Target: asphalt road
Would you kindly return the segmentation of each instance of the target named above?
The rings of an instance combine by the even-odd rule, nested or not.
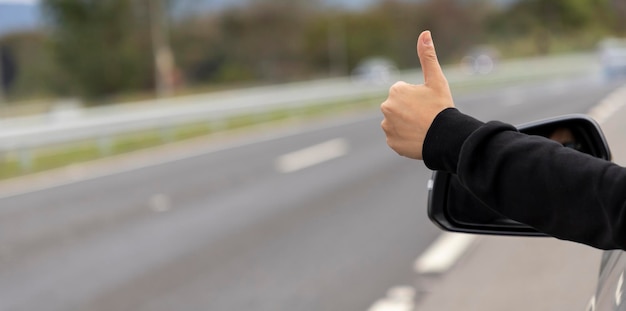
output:
[[[420,163],[398,157],[386,146],[378,111],[363,115],[334,118],[330,121],[271,135],[256,135],[223,145],[207,147],[206,151],[174,161],[147,165],[123,172],[66,184],[0,199],[0,310],[352,310],[366,310],[391,286],[413,282],[412,262],[440,233],[426,218],[426,182],[431,173]],[[565,113],[585,112],[618,85],[602,83],[592,76],[455,95],[458,108],[483,120],[497,119],[518,123]]]

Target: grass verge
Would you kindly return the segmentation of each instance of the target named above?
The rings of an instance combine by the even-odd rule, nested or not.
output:
[[[0,179],[6,179],[66,166],[71,164],[84,162],[170,143],[236,129],[244,129],[258,124],[275,123],[296,119],[309,119],[346,112],[373,109],[379,105],[384,98],[380,96],[341,102],[334,102],[322,103],[299,108],[274,110],[263,114],[245,114],[223,120],[210,122],[201,122],[172,127],[126,134],[94,140],[82,141],[64,145],[30,150],[26,153],[14,152],[2,155],[4,159],[0,159]]]

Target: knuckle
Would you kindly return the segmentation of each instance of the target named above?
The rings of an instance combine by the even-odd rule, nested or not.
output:
[[[427,54],[427,60],[434,66],[438,66],[439,64],[437,56],[434,51],[435,50],[430,50]]]
[[[429,48],[425,51],[424,55],[427,61],[429,62],[433,65],[437,65],[439,64],[436,52],[434,49],[435,48]]]
[[[392,100],[389,99],[382,103],[380,108],[383,115],[387,116],[393,116],[395,113],[397,104]]]
[[[402,81],[396,81],[390,88],[390,94],[392,94],[396,93],[401,92],[404,87],[405,87],[406,83]]]
[[[380,107],[382,113],[386,115],[386,114],[390,113],[390,104],[386,101],[382,103]]]

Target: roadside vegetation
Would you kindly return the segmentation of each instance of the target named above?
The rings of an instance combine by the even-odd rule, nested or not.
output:
[[[389,59],[401,69],[416,68],[420,66],[414,52],[416,36],[421,29],[430,29],[436,37],[439,57],[443,64],[458,64],[466,53],[478,46],[487,46],[499,52],[502,59],[592,50],[604,36],[626,36],[626,2],[619,0],[559,0],[475,1],[443,0],[418,1],[382,0],[361,8],[328,7],[317,1],[249,0],[246,4],[209,10],[196,0],[84,0],[47,0],[40,2],[43,26],[39,29],[0,36],[0,91],[0,118],[50,112],[58,102],[77,102],[84,107],[269,84],[348,75],[361,61],[373,57]],[[320,103],[298,110],[271,111],[264,115],[243,115],[213,124],[205,123],[191,124],[165,130],[155,130],[35,150],[25,156],[17,151],[0,155],[0,179],[8,178],[191,138],[267,123],[313,118],[376,107],[383,98],[365,98],[341,103]],[[480,88],[484,81],[477,80],[471,89]]]
[[[295,109],[286,109],[269,111],[265,114],[245,114],[218,121],[193,123],[165,129],[136,132],[108,137],[104,140],[91,140],[29,150],[26,157],[18,151],[6,154],[0,159],[0,180],[21,176],[83,162],[91,161],[108,157],[195,138],[204,137],[208,138],[216,134],[236,134],[240,131],[248,131],[259,130],[258,126],[268,126],[273,127],[280,126],[289,122],[309,122],[322,118],[371,110],[376,108],[384,98],[374,97],[348,101],[319,103]]]
[[[3,80],[5,101],[11,106],[31,103],[40,99],[79,98],[87,105],[99,105],[127,100],[166,96],[255,84],[265,84],[349,74],[360,61],[373,56],[385,57],[393,61],[401,70],[420,66],[413,52],[416,37],[420,29],[431,29],[436,37],[439,57],[443,63],[458,63],[466,52],[478,45],[489,45],[499,51],[504,58],[539,55],[592,49],[602,37],[626,35],[626,6],[622,0],[572,0],[464,1],[452,0],[418,1],[384,0],[360,9],[323,6],[321,1],[297,1],[263,0],[216,10],[204,7],[201,1],[179,0],[156,1],[148,0],[118,0],[96,1],[47,0],[41,2],[41,12],[45,27],[38,30],[1,36],[0,43],[5,60],[4,72],[11,69]]]

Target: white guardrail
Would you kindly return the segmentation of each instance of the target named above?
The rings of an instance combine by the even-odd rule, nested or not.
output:
[[[293,109],[318,104],[376,96],[385,96],[391,83],[379,84],[356,83],[349,78],[334,78],[329,79],[217,92],[205,94],[112,105],[101,107],[79,109],[73,114],[63,117],[44,115],[21,118],[0,120],[0,153],[12,152],[27,153],[36,148],[88,139],[107,139],[120,134],[153,129],[165,129],[197,122],[218,122],[227,118],[244,114],[259,114],[280,109]],[[499,64],[495,71],[488,75],[472,76],[455,67],[448,67],[444,69],[452,88],[484,84],[510,82],[548,77],[572,75],[588,72],[597,65],[592,54],[574,54],[570,55],[507,61]],[[422,80],[421,72],[413,70],[401,73],[396,79],[419,84]]]

